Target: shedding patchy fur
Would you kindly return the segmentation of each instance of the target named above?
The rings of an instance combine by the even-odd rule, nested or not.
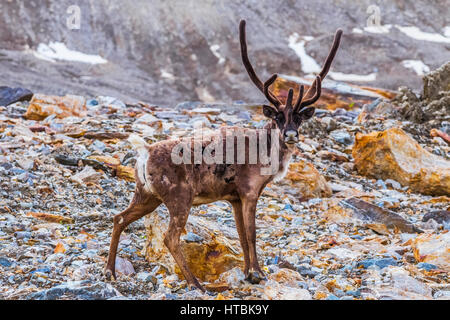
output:
[[[274,182],[278,182],[282,180],[286,175],[288,171],[290,163],[292,159],[292,154],[288,153],[285,158],[281,164],[282,167],[280,169],[278,173],[274,176],[273,180]]]
[[[148,178],[147,170],[147,166],[149,157],[148,146],[144,139],[135,134],[133,134],[127,139],[138,153],[138,157],[136,163],[137,177],[142,184],[143,184],[144,188],[147,192],[152,192],[153,190],[151,183]]]

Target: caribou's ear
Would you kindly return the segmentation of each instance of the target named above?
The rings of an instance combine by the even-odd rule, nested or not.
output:
[[[278,113],[278,110],[275,108],[271,106],[267,105],[263,105],[263,113],[266,117],[271,119],[275,119]]]
[[[307,120],[311,118],[314,114],[315,112],[315,108],[313,107],[309,107],[300,111],[299,114],[302,119],[303,120]]]

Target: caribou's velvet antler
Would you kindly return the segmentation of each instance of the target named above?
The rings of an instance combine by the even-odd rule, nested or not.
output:
[[[239,27],[241,54],[242,60],[245,67],[249,76],[252,81],[260,91],[264,93],[267,99],[278,109],[281,103],[267,88],[276,80],[277,76],[278,75],[274,75],[265,82],[270,84],[266,86],[260,79],[259,79],[254,70],[248,57],[247,49],[246,36],[245,28],[246,24],[245,20],[241,20]],[[270,79],[272,81],[269,83]]]
[[[275,97],[273,95],[269,90],[269,87],[274,83],[278,76],[276,75],[278,74],[274,74],[265,82],[263,87],[263,91],[267,99],[277,108],[281,105],[280,101]]]
[[[339,28],[335,34],[334,41],[323,67],[321,71],[305,95],[303,84],[300,88],[300,92],[294,107],[294,112],[299,112],[304,108],[316,102],[320,98],[321,92],[321,83],[326,76],[331,66],[333,60],[339,47],[341,38],[343,31]],[[239,27],[241,52],[242,60],[249,76],[252,81],[260,91],[264,93],[266,98],[276,107],[277,111],[282,104],[278,99],[268,88],[274,83],[277,78],[276,74],[273,75],[264,83],[259,79],[254,70],[248,57],[245,28],[246,24],[245,20],[241,20]],[[290,98],[291,91],[290,89],[288,96],[288,102],[285,106],[292,105],[292,95]]]
[[[302,85],[300,85],[298,98],[297,99],[296,103],[294,107],[294,112],[298,112],[301,108],[301,103],[303,99],[304,91],[304,86]]]
[[[292,107],[293,95],[294,91],[291,87],[288,92],[288,96],[286,102],[286,108],[288,108]]]
[[[303,110],[302,109],[305,107],[310,105],[314,103],[320,98],[321,92],[321,80],[320,76],[316,76],[316,78],[313,84],[308,92],[314,87],[315,89],[314,96],[301,102],[300,106],[297,111]],[[307,92],[307,94],[306,97],[308,94]]]

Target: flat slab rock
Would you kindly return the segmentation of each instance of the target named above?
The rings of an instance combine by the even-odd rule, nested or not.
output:
[[[394,212],[382,208],[360,199],[355,197],[347,199],[338,202],[343,207],[351,209],[358,218],[364,221],[376,222],[384,224],[388,229],[398,228],[400,231],[410,233],[418,232],[422,232],[421,230]]]
[[[46,290],[31,294],[29,299],[34,300],[103,300],[121,296],[120,292],[115,289],[112,285],[102,282],[80,281],[75,281],[62,284]]]
[[[0,86],[0,106],[7,106],[14,103],[21,101],[29,101],[33,98],[33,94],[30,90],[22,88],[12,88],[4,86]]]
[[[433,211],[425,214],[422,220],[424,222],[426,222],[432,219],[441,224],[450,224],[450,211],[448,210],[440,210],[438,211]]]

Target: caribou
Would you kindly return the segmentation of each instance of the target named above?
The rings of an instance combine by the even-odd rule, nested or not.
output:
[[[113,218],[113,229],[105,273],[107,278],[116,277],[115,264],[120,235],[129,224],[151,213],[163,203],[167,207],[170,218],[168,229],[165,234],[164,243],[174,258],[189,286],[194,286],[204,291],[203,287],[191,271],[183,255],[180,244],[180,237],[184,229],[192,206],[219,201],[228,201],[232,206],[236,226],[243,252],[245,278],[252,283],[259,283],[265,276],[258,262],[256,243],[256,226],[255,219],[257,202],[263,190],[268,183],[282,179],[286,173],[299,136],[299,128],[302,122],[314,116],[315,109],[312,105],[320,98],[322,82],[329,70],[340,43],[342,30],[336,30],[333,44],[322,69],[306,93],[303,84],[299,88],[299,93],[294,101],[294,89],[289,89],[287,99],[284,104],[274,95],[270,88],[277,78],[276,73],[263,83],[256,74],[248,57],[245,28],[247,23],[242,19],[239,28],[241,55],[244,66],[251,80],[270,103],[262,106],[263,113],[269,120],[262,130],[236,127],[224,127],[204,137],[199,141],[194,137],[164,140],[150,145],[137,135],[130,136],[129,140],[137,151],[138,156],[135,168],[136,186],[134,195],[128,207]],[[257,149],[261,157],[266,155],[278,166],[272,166],[266,161],[255,161],[254,153]],[[209,151],[210,158],[196,157],[197,151]]]

